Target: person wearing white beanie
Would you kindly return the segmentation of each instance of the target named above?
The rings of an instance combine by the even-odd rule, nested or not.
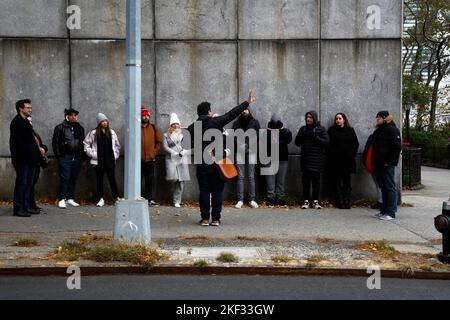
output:
[[[164,134],[163,145],[163,149],[166,154],[165,162],[166,162],[166,181],[172,181],[172,187],[173,205],[178,208],[181,206],[182,195],[185,181],[189,181],[190,179],[188,164],[189,162],[190,150],[184,150],[182,145],[183,137],[181,127],[181,123],[177,114],[175,113],[171,113],[170,118],[170,125],[167,132]]]
[[[119,157],[121,147],[116,132],[110,128],[109,121],[107,117],[102,113],[98,113],[96,117],[97,127],[88,133],[83,142],[84,146],[84,150],[91,159],[90,162],[95,169],[97,184],[98,200],[97,207],[103,207],[105,203],[104,198],[103,178],[106,173],[111,189],[114,200],[120,197],[118,191],[115,175],[115,167],[116,161]]]

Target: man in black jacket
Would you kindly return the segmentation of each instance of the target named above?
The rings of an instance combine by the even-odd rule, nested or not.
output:
[[[75,207],[80,205],[74,201],[75,186],[81,166],[81,163],[84,157],[83,145],[83,141],[85,137],[85,133],[84,129],[77,121],[78,111],[71,108],[69,109],[65,109],[65,120],[60,124],[55,127],[52,142],[53,151],[58,161],[60,183],[58,197],[59,200],[58,205],[59,208],[66,208],[68,204]]]
[[[387,221],[395,219],[397,208],[397,204],[398,194],[395,179],[395,168],[398,164],[401,150],[401,135],[393,120],[393,116],[387,111],[381,111],[376,115],[377,127],[373,134],[372,141],[372,163],[374,167],[374,175],[381,189],[383,201],[380,212],[376,215],[379,219]]]
[[[207,141],[203,141],[203,137],[206,131],[210,129],[215,129],[223,132],[223,128],[241,114],[254,100],[252,93],[250,91],[248,100],[221,116],[213,117],[213,113],[209,102],[203,102],[197,106],[197,110],[198,118],[196,122],[200,122],[202,130],[200,139],[195,137],[195,123],[191,124],[188,128],[191,138],[194,154],[201,152],[203,156],[200,163],[196,163],[197,176],[200,192],[199,199],[201,215],[200,225],[205,226],[219,226],[220,224],[222,205],[222,193],[226,182],[222,179],[216,166],[210,161],[206,161],[204,153],[205,149],[211,144]],[[224,154],[225,150],[207,150],[211,155],[216,157],[220,154]],[[201,144],[194,142],[201,139]],[[212,214],[212,222],[209,221]]]
[[[12,163],[16,172],[16,177],[14,193],[14,216],[25,217],[30,217],[30,214],[39,214],[38,210],[33,209],[29,207],[30,198],[30,194],[36,171],[39,165],[40,159],[43,153],[37,143],[33,134],[33,129],[27,118],[32,112],[32,107],[30,99],[16,101],[16,108],[17,114],[10,124],[10,148]]]
[[[320,183],[320,175],[324,168],[326,149],[329,143],[329,138],[326,129],[322,126],[318,120],[318,114],[314,111],[310,111],[305,114],[305,119],[306,125],[300,128],[295,140],[295,144],[301,148],[301,166],[302,174],[303,196],[303,202],[302,209],[306,209],[310,207],[310,203],[312,202],[314,209],[322,209],[319,203]],[[311,183],[312,185],[312,200],[310,197],[310,193]]]

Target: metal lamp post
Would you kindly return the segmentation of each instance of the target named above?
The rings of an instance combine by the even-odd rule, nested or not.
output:
[[[150,223],[148,203],[145,199],[141,198],[141,119],[140,115],[141,97],[141,0],[127,0],[126,7],[126,121],[125,166],[125,199],[116,202],[115,215],[114,238],[116,240],[131,243],[150,244],[151,239],[150,234]]]

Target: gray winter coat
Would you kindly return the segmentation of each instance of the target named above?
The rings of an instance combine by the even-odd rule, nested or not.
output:
[[[166,133],[164,134],[163,143],[163,149],[166,154],[165,160],[166,166],[166,180],[171,181],[189,181],[190,177],[188,164],[190,159],[189,159],[191,152],[190,150],[184,150],[181,144],[183,139],[183,135],[180,131],[180,133],[173,132],[170,136]],[[179,156],[181,152],[182,157]]]

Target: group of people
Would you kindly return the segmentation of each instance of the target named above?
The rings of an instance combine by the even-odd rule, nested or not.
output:
[[[333,188],[336,206],[342,209],[351,209],[351,174],[356,172],[356,158],[359,146],[358,138],[346,115],[340,112],[336,114],[332,126],[327,130],[321,125],[316,111],[310,111],[305,114],[305,125],[301,126],[294,140],[295,145],[301,148],[301,162],[303,197],[300,204],[302,209],[312,208],[321,209],[320,196],[322,174],[326,172]],[[82,162],[89,161],[96,172],[98,207],[105,205],[103,180],[106,173],[114,199],[120,197],[115,176],[115,168],[121,146],[116,132],[110,128],[110,123],[106,115],[99,113],[96,118],[98,126],[85,135],[84,129],[77,120],[79,112],[73,109],[65,109],[65,120],[55,128],[52,140],[53,151],[58,163],[60,182],[58,196],[58,207],[80,206],[74,199],[75,187]],[[156,158],[162,148],[165,154],[166,180],[171,182],[173,206],[180,207],[185,182],[190,180],[189,165],[191,156],[198,147],[203,155],[210,142],[202,141],[201,145],[195,145],[195,121],[187,128],[191,139],[191,148],[184,149],[184,137],[179,116],[173,112],[171,116],[168,130],[163,135],[157,125],[151,123],[149,110],[141,106],[141,169],[145,184],[144,196],[152,207],[158,205],[153,196],[153,184]],[[31,116],[32,108],[30,100],[21,100],[16,103],[17,115],[11,123],[10,143],[12,162],[16,171],[16,183],[14,193],[14,215],[22,217],[38,214],[41,210],[36,204],[34,197],[34,187],[38,179],[40,163],[48,150],[38,135],[33,129]],[[378,204],[380,211],[376,216],[383,220],[394,220],[397,208],[397,190],[395,180],[395,168],[398,164],[401,148],[400,133],[388,111],[380,111],[376,116],[376,129],[366,142],[362,161],[372,176],[379,193]],[[289,156],[288,146],[293,140],[293,134],[284,124],[279,115],[273,114],[267,125],[267,146],[270,155],[271,139],[275,138],[278,149],[278,171],[265,177],[267,190],[266,197],[268,207],[286,206],[285,187]],[[199,188],[199,202],[202,226],[219,226],[221,222],[222,196],[226,182],[220,174],[216,164],[203,158],[201,162],[196,164],[196,176]],[[213,113],[210,102],[202,102],[197,108],[198,121],[202,124],[202,136],[209,128],[226,132],[224,127],[234,121],[232,129],[245,131],[254,130],[257,136],[262,129],[249,107],[255,101],[251,91],[247,100],[219,117]],[[252,147],[249,141],[236,145],[237,191],[236,208],[240,209],[244,204],[244,181],[248,179],[248,205],[253,208],[258,208],[255,183],[257,155],[249,151]],[[227,155],[228,150],[224,148],[223,153]],[[214,156],[213,150],[209,155]]]

